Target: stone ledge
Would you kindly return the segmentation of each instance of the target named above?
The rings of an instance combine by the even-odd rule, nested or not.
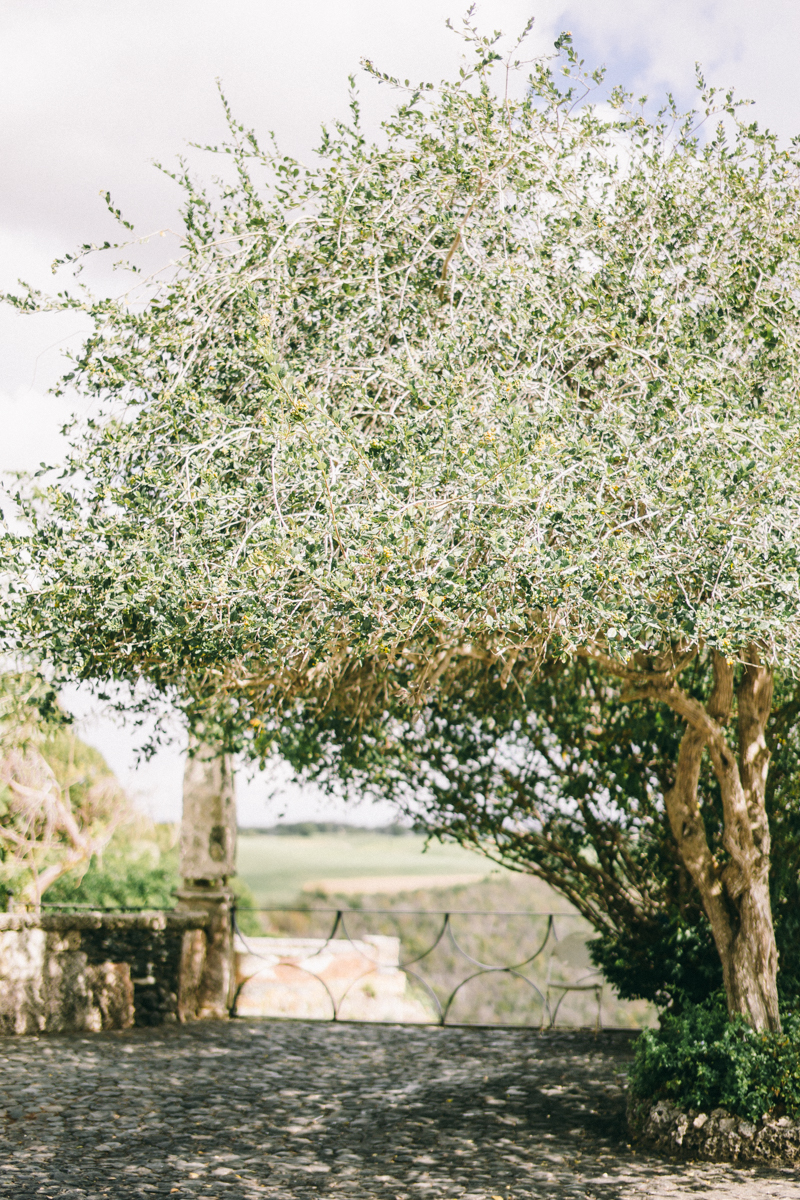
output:
[[[47,932],[63,932],[73,930],[104,930],[113,931],[146,930],[159,931],[168,930],[177,932],[206,927],[209,919],[207,913],[200,911],[184,911],[178,912],[151,910],[149,911],[112,913],[99,911],[26,913],[0,914],[0,932],[33,929],[41,929]]]
[[[102,913],[98,911],[0,914],[0,1034],[91,1032],[192,1020],[206,1015],[214,979],[210,981],[208,946],[214,935],[213,923],[207,910]],[[214,1007],[212,1015],[227,1015],[222,1002]]]
[[[683,1110],[668,1100],[643,1100],[630,1095],[627,1113],[630,1132],[636,1142],[668,1155],[717,1162],[734,1162],[768,1164],[800,1163],[800,1122],[786,1117],[762,1118],[754,1124],[719,1107],[708,1113],[693,1109]]]

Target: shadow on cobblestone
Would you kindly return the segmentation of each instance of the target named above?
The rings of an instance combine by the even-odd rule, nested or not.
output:
[[[678,1164],[637,1153],[627,1145],[622,1087],[633,1034],[627,1031],[537,1033],[531,1030],[341,1025],[305,1022],[273,1023],[243,1020],[80,1037],[0,1039],[0,1128],[0,1196],[97,1199],[165,1195],[211,1200],[336,1200],[412,1200],[424,1197],[460,1197],[464,1200],[525,1200],[542,1197],[608,1200],[701,1196],[706,1200],[800,1199],[800,1184],[793,1171],[761,1171],[708,1163]]]

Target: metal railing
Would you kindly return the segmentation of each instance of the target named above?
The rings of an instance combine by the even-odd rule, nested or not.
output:
[[[589,961],[586,942],[592,931],[584,920],[573,913],[556,913],[320,908],[238,909],[258,915],[264,928],[263,936],[243,933],[236,909],[233,916],[239,955],[239,971],[232,1015],[299,1016],[333,1020],[386,1020],[402,1023],[508,1025],[554,1028],[560,1016],[566,1025],[601,1028],[604,979]]]

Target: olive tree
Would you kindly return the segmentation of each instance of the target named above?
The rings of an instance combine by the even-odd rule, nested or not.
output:
[[[503,867],[536,875],[566,897],[593,926],[596,936],[589,944],[592,959],[623,999],[645,999],[676,1013],[686,1004],[704,1002],[722,989],[722,972],[700,896],[682,862],[664,810],[664,795],[675,785],[675,769],[684,723],[670,708],[623,698],[623,685],[584,658],[566,662],[546,662],[535,676],[504,690],[494,672],[472,679],[468,694],[433,695],[415,710],[400,701],[356,727],[333,712],[326,718],[283,717],[280,734],[281,752],[302,776],[339,794],[392,800],[417,829],[488,855]],[[778,983],[781,1005],[795,1009],[800,993],[800,732],[797,682],[779,679],[765,738],[772,755],[765,796],[771,832],[770,897],[780,961]],[[698,781],[698,801],[711,854],[724,853],[724,820],[720,792],[709,760],[704,761]],[[701,698],[708,692],[710,664],[698,657],[682,683],[693,697]]]
[[[765,804],[769,759],[765,736],[776,668],[790,677],[798,665],[798,145],[785,147],[743,120],[737,103],[700,83],[700,112],[681,116],[671,104],[652,118],[619,89],[592,103],[601,74],[587,75],[565,35],[553,59],[525,64],[467,26],[468,62],[456,82],[414,87],[382,77],[402,98],[374,145],[360,132],[355,94],[352,123],[325,131],[318,160],[307,168],[260,144],[232,120],[219,191],[211,196],[181,167],[175,177],[185,192],[182,254],[164,276],[115,301],[65,291],[51,301],[28,290],[13,299],[20,308],[84,307],[96,326],[64,383],[97,401],[103,415],[75,433],[74,452],[58,483],[21,499],[31,532],[5,541],[10,578],[5,624],[16,647],[47,654],[73,677],[125,681],[179,704],[196,730],[266,754],[287,711],[363,721],[397,699],[421,706],[430,695],[468,695],[474,680],[493,672],[503,686],[523,686],[546,659],[586,659],[621,682],[629,699],[667,706],[685,725],[665,806],[681,860],[700,894],[720,960],[730,1009],[761,1029],[778,1027],[777,956],[768,889],[770,836]],[[725,832],[713,852],[705,833],[697,786],[705,754],[719,787]],[[696,696],[683,682],[699,657],[710,666],[710,689]]]

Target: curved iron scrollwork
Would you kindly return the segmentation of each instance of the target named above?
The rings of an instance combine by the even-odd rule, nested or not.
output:
[[[553,1029],[566,998],[573,993],[593,993],[596,1004],[595,1028],[600,1028],[604,980],[598,971],[590,969],[575,977],[575,969],[566,970],[557,955],[565,940],[558,937],[557,922],[581,920],[571,913],[424,912],[420,910],[276,909],[250,910],[308,921],[328,913],[332,919],[328,932],[321,937],[295,939],[299,950],[292,955],[289,938],[278,936],[252,938],[242,934],[233,910],[232,919],[239,944],[249,961],[262,959],[265,965],[240,979],[231,1011],[235,1016],[244,990],[257,977],[281,969],[283,979],[304,977],[321,985],[330,1007],[328,1020],[375,1020],[381,1017],[350,1015],[354,995],[364,995],[364,985],[401,972],[411,984],[412,1003],[427,1007],[426,1015],[407,1018],[415,1023],[466,1023],[452,1018],[461,998],[479,980],[504,978],[517,981],[539,1009],[539,1020],[527,1019],[523,1023]],[[485,962],[456,929],[457,919],[471,918],[473,927],[479,919],[516,918],[528,923],[545,922],[544,931],[529,953],[522,953],[511,962]],[[438,919],[427,939],[404,958],[402,936],[390,935],[397,944],[397,954],[387,958],[387,935],[358,932],[353,926],[362,925],[370,918],[381,918],[384,929],[388,920],[402,918]],[[351,950],[348,977],[338,977],[338,986],[324,976],[333,951]],[[511,1011],[512,1017],[535,1016],[528,1003]],[[494,1024],[520,1024],[519,1019],[504,1020],[497,1019],[469,1023]],[[387,1018],[403,1022],[403,1015]]]

